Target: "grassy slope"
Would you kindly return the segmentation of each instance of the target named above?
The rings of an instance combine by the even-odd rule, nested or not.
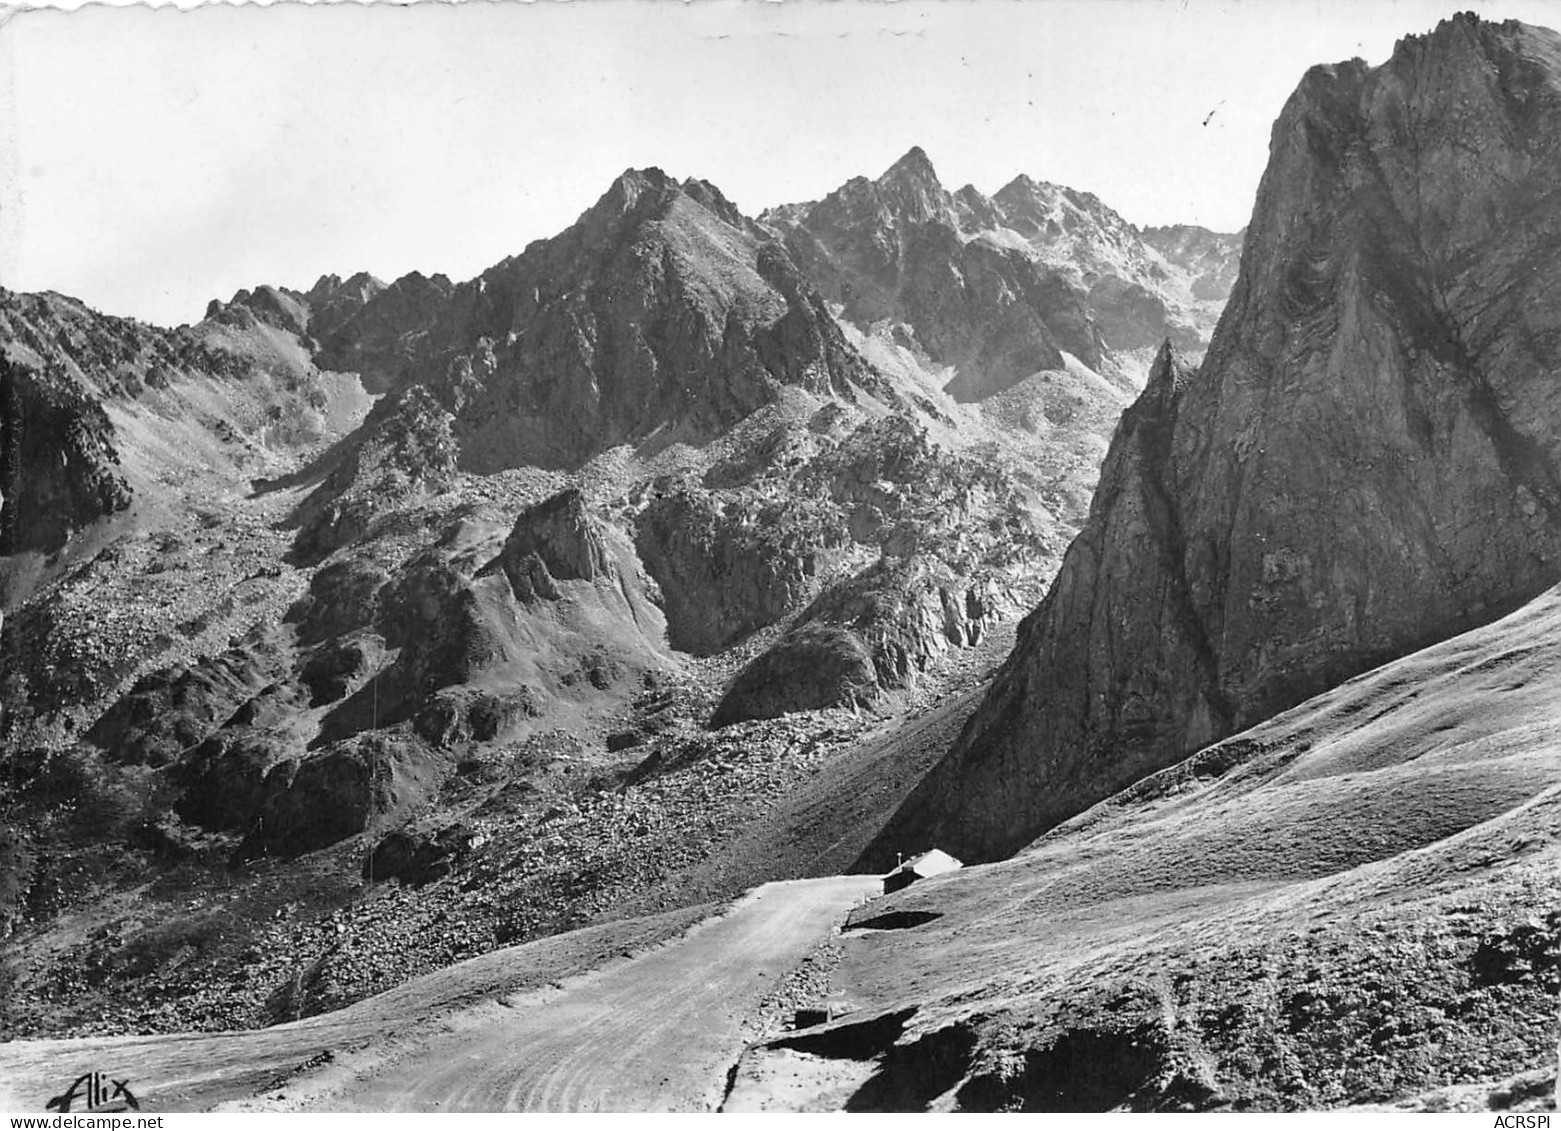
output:
[[[1054,831],[1012,860],[924,882],[863,912],[924,911],[942,916],[910,929],[855,932],[838,981],[869,1012],[919,1007],[898,1042],[864,1040],[847,1052],[874,1067],[853,1106],[1297,1108],[1380,1102],[1542,1067],[1555,1057],[1555,994],[1561,974],[1561,589],[1500,621],[1366,674],[1155,776]]]
[[[457,1012],[467,1024],[488,1016],[508,996],[540,990],[675,939],[718,909],[707,904],[643,919],[621,921],[486,954],[429,975],[334,1013],[262,1030],[62,1041],[18,1041],[0,1045],[0,1110],[42,1110],[47,1097],[84,1071],[122,1073],[149,1111],[187,1111],[278,1092],[296,1076],[341,1058],[361,1066],[403,1040],[448,1026]]]

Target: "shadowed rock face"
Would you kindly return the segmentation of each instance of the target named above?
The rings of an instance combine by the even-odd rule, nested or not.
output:
[[[839,512],[809,504],[815,500],[738,500],[690,488],[654,500],[639,517],[636,546],[648,570],[658,581],[668,621],[669,641],[673,647],[699,655],[713,654],[760,627],[772,624],[805,605],[815,594],[851,537]]]
[[[855,633],[835,625],[808,623],[790,633],[741,672],[723,698],[710,722],[714,729],[750,719],[774,718],[791,712],[829,707],[866,705],[876,697],[877,690],[872,655]]]
[[[0,352],[0,500],[0,555],[32,550],[51,552],[60,548],[72,532],[130,507],[132,491],[119,471],[114,429],[101,405],[78,384],[59,372],[15,363]]]
[[[108,752],[115,761],[127,764],[161,766],[171,763],[203,741],[286,670],[288,655],[279,632],[261,629],[222,654],[192,665],[179,664],[147,674],[85,734],[87,740]]]
[[[948,648],[975,645],[998,616],[1018,606],[1006,587],[992,576],[957,574],[918,554],[905,558],[885,557],[864,571],[827,589],[801,613],[793,630],[745,666],[725,692],[711,719],[713,728],[734,722],[838,705],[872,706],[886,693],[909,689]]]
[[[1276,124],[1236,289],[1201,369],[1189,374],[1164,350],[1143,396],[1121,421],[1089,516],[1045,602],[1024,622],[1016,649],[958,743],[896,819],[967,859],[998,857],[1137,778],[1387,659],[1494,618],[1561,578],[1561,310],[1553,297],[1561,291],[1561,36],[1542,30],[1457,16],[1426,37],[1410,37],[1376,70],[1358,61],[1309,71]]]
[[[535,567],[528,563],[534,557],[546,577],[542,587],[551,591],[553,582],[560,580],[590,580],[617,575],[610,561],[603,526],[590,515],[582,491],[572,487],[532,507],[520,515],[499,556],[499,565],[518,594],[531,588]]]
[[[283,761],[268,771],[260,788],[260,807],[254,828],[239,849],[236,858],[243,860],[270,853],[292,857],[313,851],[401,815],[433,794],[447,768],[442,759],[415,739],[395,732],[364,735],[305,759]]]

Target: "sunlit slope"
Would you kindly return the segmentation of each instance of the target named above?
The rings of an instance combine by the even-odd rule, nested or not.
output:
[[[1282,880],[1328,875],[1436,842],[1513,810],[1561,780],[1561,590],[1553,589],[1509,617],[1367,673],[1151,777],[1069,822],[1036,843],[1031,855],[1048,859],[1054,852],[1108,854],[1111,860],[1087,865],[1094,882],[1117,894],[1253,879]]]
[[[1312,1107],[1390,1101],[1443,1086],[1498,1078],[1553,1063],[1561,954],[1561,589],[1551,590],[1504,619],[1374,670],[1165,770],[1059,827],[1010,860],[923,882],[858,914],[863,921],[894,911],[901,929],[857,933],[840,976],[865,1017],[916,1007],[902,1032],[851,1048],[864,1082],[846,1106],[1088,1108]],[[811,1055],[795,1048],[768,1054],[806,1062]]]

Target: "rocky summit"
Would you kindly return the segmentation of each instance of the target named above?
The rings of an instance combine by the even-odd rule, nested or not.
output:
[[[1551,250],[1561,219],[1549,187],[1561,173],[1561,39],[1545,30],[1460,17],[1404,42],[1380,68],[1356,62],[1311,69],[1277,121],[1234,292],[1202,365],[1191,369],[1168,347],[1115,435],[1088,522],[979,712],[901,818],[932,840],[984,859],[1004,855],[1131,782],[1373,666],[1513,609],[1561,578],[1561,419],[1552,387],[1561,334],[1551,293],[1560,280]]]
[[[1555,993],[1561,986],[1561,661],[1561,403],[1553,389],[1561,348],[1561,36],[1464,15],[1400,43],[1388,61],[1314,67],[1280,114],[1249,226],[1240,234],[1132,225],[1094,194],[1020,175],[994,193],[944,187],[922,149],[820,197],[747,216],[708,181],[629,169],[575,223],[469,279],[329,273],[308,289],[250,286],[176,330],[109,317],[61,295],[0,293],[0,805],[0,1107],[47,1104],[64,1047],[131,1078],[144,1109],[1282,1110],[1353,1107],[1535,1111],[1553,1101]]]

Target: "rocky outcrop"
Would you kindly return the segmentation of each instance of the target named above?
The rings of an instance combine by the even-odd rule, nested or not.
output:
[[[569,610],[588,612],[592,617],[619,618],[624,632],[659,651],[666,628],[654,584],[645,572],[627,536],[595,512],[580,489],[571,487],[521,512],[497,556],[479,571],[479,576],[503,575],[510,595],[539,614],[569,619]]]
[[[664,665],[666,624],[653,580],[645,572],[626,534],[597,514],[579,488],[569,488],[521,512],[497,556],[478,571],[478,582],[501,581],[503,598],[518,602],[529,616],[537,618],[559,634],[554,642],[566,653],[591,641],[589,652],[598,657],[617,655],[599,672],[588,657],[578,656],[593,686],[608,678],[607,669],[619,672],[650,670]],[[575,675],[559,675],[568,684]]]
[[[448,769],[447,763],[416,738],[395,731],[362,735],[301,759],[290,759],[277,764],[265,775],[258,815],[253,828],[238,851],[237,858],[244,861],[266,853],[294,858],[407,815],[435,795]]]
[[[421,885],[447,874],[484,842],[484,836],[466,823],[457,823],[428,831],[404,829],[392,832],[379,841],[365,859],[362,871],[364,879],[370,882],[382,882],[394,879],[408,884]]]
[[[486,561],[452,553],[444,539],[411,558],[389,584],[375,592],[373,630],[322,645],[305,665],[301,676],[330,708],[320,727],[325,742],[410,721],[418,736],[437,747],[494,740],[520,724],[545,717],[563,701],[623,698],[646,676],[673,663],[665,651],[665,622],[627,538],[596,515],[578,490],[569,489],[523,510],[496,554]],[[323,592],[358,589],[358,581],[331,573]],[[359,656],[374,654],[371,677],[360,676]]]
[[[387,285],[361,272],[340,284],[327,275],[306,296],[311,310],[310,329],[322,367],[359,373],[370,391],[392,393],[429,376],[429,358],[467,346],[464,329],[474,296],[441,274],[425,276],[415,271]]]
[[[409,721],[439,690],[468,682],[490,666],[503,662],[509,641],[501,625],[488,615],[472,585],[472,578],[435,548],[414,557],[380,595],[375,631],[394,658],[347,697],[336,702],[322,721],[322,736],[329,742]]]
[[[449,309],[457,288],[446,276],[413,272],[389,285],[362,271],[344,280],[333,274],[324,275],[306,292],[268,285],[239,290],[229,301],[211,300],[205,313],[206,322],[245,331],[265,325],[292,335],[308,350],[320,368],[357,373],[372,393],[398,392],[421,375],[421,365],[433,349],[453,349],[460,343],[447,337],[458,326]],[[442,334],[436,347],[429,337]]]
[[[744,668],[724,695],[710,721],[713,729],[748,720],[774,718],[790,713],[839,706],[866,706],[878,697],[872,654],[858,635],[843,627],[826,624],[806,624],[790,633]]]
[[[244,329],[251,328],[257,324],[265,324],[292,334],[301,339],[306,338],[310,319],[308,305],[295,293],[269,285],[263,285],[252,290],[239,290],[227,304],[214,299],[208,305],[205,317],[209,320]]]
[[[298,528],[294,546],[300,558],[309,562],[369,537],[380,519],[411,500],[441,491],[451,484],[457,468],[459,447],[454,435],[452,417],[423,386],[414,386],[383,401],[361,429],[326,457],[331,467],[317,488],[297,506],[293,519]]]
[[[84,388],[55,366],[34,367],[0,353],[0,500],[0,556],[27,551],[51,552],[60,548],[72,533],[129,508],[133,492],[120,472],[115,430],[99,402]]]
[[[382,651],[377,637],[366,633],[332,639],[314,650],[303,664],[297,676],[310,695],[310,707],[318,707],[337,702],[361,685],[372,672]]]
[[[1489,24],[1465,14],[1402,42],[1381,68],[1354,62],[1310,70],[1278,119],[1234,294],[1200,370],[1189,374],[1164,350],[1147,389],[1119,426],[1085,530],[1075,541],[1045,602],[1024,622],[1017,647],[952,752],[901,812],[900,821],[967,859],[999,856],[1130,782],[1374,665],[1502,614],[1561,578],[1561,402],[1555,394],[1561,327],[1553,297],[1561,283],[1561,205],[1552,188],[1561,172],[1561,36],[1513,23]]]
[[[380,599],[391,577],[379,564],[359,557],[343,557],[328,563],[316,571],[311,578],[308,590],[286,613],[286,621],[297,626],[300,642],[310,646],[374,625],[378,616]]]
[[[806,610],[803,619],[847,627],[863,641],[872,657],[877,686],[885,691],[908,688],[950,647],[973,647],[1013,604],[1005,587],[990,576],[966,576],[949,570],[934,560],[914,556],[906,559],[886,558],[845,583],[831,588]]]
[[[263,787],[266,772],[285,759],[302,756],[301,746],[274,732],[253,727],[224,727],[201,744],[195,751],[170,769],[170,778],[179,790],[173,808],[183,820],[206,828],[244,833],[249,831],[265,795]]]
[[[303,298],[309,310],[308,329],[311,337],[327,355],[337,337],[369,301],[386,289],[386,284],[365,272],[359,272],[344,280],[333,274],[323,275]],[[328,366],[362,371],[362,366]],[[328,356],[324,360],[335,360]]]
[[[199,745],[289,669],[292,654],[276,631],[260,629],[227,651],[197,663],[174,665],[145,675],[87,731],[85,738],[121,763],[157,767],[170,764]]]
[[[427,699],[413,718],[413,730],[435,747],[447,748],[494,741],[524,722],[541,717],[543,713],[542,696],[531,687],[523,685],[498,692],[455,686],[442,689]]]
[[[948,649],[975,646],[998,619],[1015,608],[1010,589],[989,576],[968,577],[921,557],[885,558],[862,572],[828,588],[798,616],[797,627],[745,666],[725,691],[711,718],[712,728],[735,722],[833,706],[868,706],[880,702],[886,693],[909,689]]]
[[[792,617],[792,630],[751,661],[727,689],[711,723],[776,715],[844,703],[868,704],[891,692],[910,689],[949,648],[975,645],[995,621],[1035,595],[1022,579],[1047,552],[1035,515],[1040,506],[1030,487],[977,458],[942,448],[913,417],[897,413],[863,423],[835,440],[792,427],[780,429],[712,469],[705,481],[727,484],[715,492],[672,492],[651,502],[640,515],[640,551],[662,585],[674,646],[724,647],[742,633]],[[811,671],[802,659],[814,653],[835,658]],[[855,661],[865,655],[868,679]]]
[[[790,562],[826,560],[828,566],[806,574],[816,595],[797,612],[793,625],[838,628],[868,658],[872,679],[861,683],[854,667],[837,664],[825,672],[806,673],[792,692],[778,684],[802,666],[791,661],[796,642],[786,636],[753,661],[730,687],[714,718],[764,717],[836,702],[873,703],[885,693],[911,688],[948,648],[973,646],[998,619],[1035,595],[1023,582],[1047,552],[1036,522],[1037,501],[1028,488],[978,459],[943,449],[910,417],[898,414],[862,424],[837,442],[807,456],[795,436],[773,437],[757,447],[789,470],[788,504],[774,507],[758,527],[769,546],[791,530]],[[841,550],[830,560],[804,557],[809,543],[823,544],[821,516],[829,515],[840,532]],[[753,687],[767,679],[761,706],[737,706],[737,701],[756,702]]]
[[[262,797],[245,852],[296,855],[356,834],[435,795],[453,749],[510,738],[521,727],[562,717],[583,703],[619,704],[644,685],[646,674],[671,666],[663,644],[664,624],[626,537],[594,514],[582,493],[571,488],[523,510],[496,555],[484,562],[450,551],[447,537],[417,555],[383,586],[372,567],[335,563],[317,575],[314,590],[293,612],[304,638],[316,632],[334,594],[350,594],[359,611],[334,623],[345,629],[373,612],[372,626],[321,643],[300,665],[298,679],[309,690],[312,705],[326,707],[315,743],[319,753],[277,764],[266,773]]]
[[[590,514],[583,493],[577,488],[570,488],[526,510],[519,516],[498,557],[497,564],[522,600],[558,598],[557,581],[611,579],[617,576],[608,547],[608,529]]]
[[[715,653],[760,628],[773,624],[806,605],[833,571],[832,563],[851,542],[846,520],[837,509],[802,498],[764,499],[736,492],[714,493],[692,488],[669,493],[651,502],[639,515],[635,547],[658,584],[667,618],[670,645],[700,656]]]

